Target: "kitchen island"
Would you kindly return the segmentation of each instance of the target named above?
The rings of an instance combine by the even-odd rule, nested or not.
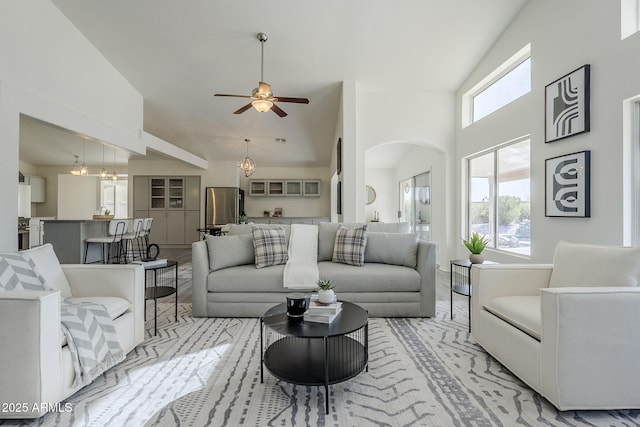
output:
[[[100,237],[104,237],[108,235],[108,230],[110,219],[83,219],[79,220],[43,220],[44,232],[44,243],[51,243],[61,264],[80,264],[84,262],[85,250],[85,242],[87,238]],[[101,262],[102,258],[101,248],[99,244],[91,244],[88,250],[87,259],[87,263]],[[125,218],[118,220],[128,221],[130,220]]]

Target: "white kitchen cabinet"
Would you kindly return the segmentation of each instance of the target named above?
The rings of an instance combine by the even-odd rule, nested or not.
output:
[[[37,176],[27,176],[28,183],[31,187],[31,203],[42,203],[46,202],[46,178]]]

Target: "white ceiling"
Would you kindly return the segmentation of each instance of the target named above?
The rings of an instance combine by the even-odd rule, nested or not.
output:
[[[341,81],[354,81],[364,90],[385,93],[400,92],[412,96],[413,91],[455,91],[523,5],[526,0],[405,0],[398,2],[383,0],[327,0],[314,2],[294,0],[267,2],[255,0],[194,0],[179,2],[172,0],[52,0],[56,5],[144,97],[144,130],[208,160],[240,160],[245,154],[244,138],[251,138],[250,154],[260,165],[329,165],[341,93]],[[247,103],[245,99],[213,97],[214,92],[249,95],[260,79],[260,44],[255,37],[258,32],[266,32],[264,79],[271,84],[274,95],[310,98],[310,105],[283,103],[278,105],[290,115],[282,119],[271,112],[259,113],[252,109],[238,116],[231,113]],[[286,138],[286,144],[276,142],[276,138]]]

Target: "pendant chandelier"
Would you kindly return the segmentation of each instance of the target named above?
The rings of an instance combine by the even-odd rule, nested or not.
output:
[[[244,140],[246,144],[246,157],[240,162],[239,167],[240,169],[244,171],[245,178],[246,177],[248,177],[252,175],[256,168],[256,165],[254,161],[249,157],[248,150],[248,143],[251,141],[248,138]]]

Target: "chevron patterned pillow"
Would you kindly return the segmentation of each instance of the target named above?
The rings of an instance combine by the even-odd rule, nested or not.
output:
[[[46,285],[45,280],[38,270],[34,262],[28,255],[19,253],[6,253],[0,255],[0,291],[27,290],[52,290]]]

